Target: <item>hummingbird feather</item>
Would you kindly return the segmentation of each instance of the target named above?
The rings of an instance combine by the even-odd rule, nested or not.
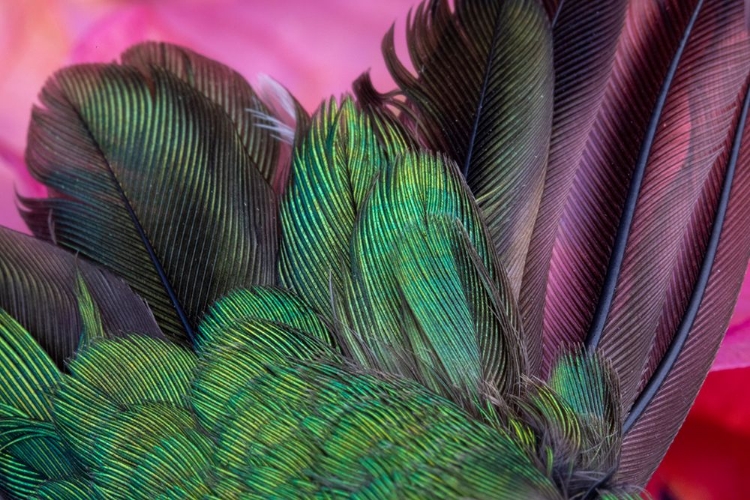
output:
[[[629,499],[639,495],[684,419],[719,345],[750,256],[750,125],[750,40],[740,0],[424,0],[406,22],[412,72],[396,57],[393,28],[383,40],[384,58],[399,89],[378,93],[366,72],[353,83],[354,95],[325,101],[311,117],[285,89],[265,78],[257,94],[235,71],[186,49],[162,43],[144,43],[125,52],[120,63],[81,65],[61,70],[48,81],[32,114],[26,159],[30,170],[50,191],[45,199],[21,199],[21,208],[37,239],[0,229],[0,493],[10,498],[376,498]]]
[[[243,103],[250,104],[249,87],[227,68],[186,52],[162,46],[149,45],[133,48],[124,56],[122,65],[84,65],[61,70],[48,82],[41,94],[42,107],[34,108],[27,159],[31,173],[51,189],[51,198],[22,201],[25,218],[36,235],[76,252],[124,278],[149,303],[163,331],[172,338],[192,340],[198,320],[211,303],[235,287],[275,283],[276,270],[277,226],[274,193],[259,171],[254,156],[260,155],[273,164],[259,148],[272,139],[259,139],[253,125],[238,121]],[[215,90],[211,78],[230,79],[225,89]],[[239,103],[229,103],[222,97],[229,92]]]

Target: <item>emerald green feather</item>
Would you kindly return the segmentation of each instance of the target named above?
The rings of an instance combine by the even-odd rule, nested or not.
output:
[[[488,245],[485,229],[459,175],[451,163],[440,157],[422,154],[403,155],[380,174],[359,217],[351,241],[353,289],[349,299],[361,341],[377,360],[375,366],[397,373],[404,373],[403,365],[413,365],[421,374],[417,380],[439,379],[427,386],[450,394],[456,389],[472,399],[483,391],[506,393],[515,390],[523,364],[517,316],[503,273]]]
[[[473,407],[488,394],[501,395],[517,390],[524,360],[520,340],[520,326],[508,283],[488,241],[486,229],[459,173],[449,160],[424,153],[410,153],[395,126],[356,109],[347,98],[339,109],[333,101],[318,112],[307,136],[295,152],[294,173],[281,210],[283,232],[279,273],[283,282],[334,323],[338,342],[344,351],[364,367],[412,377],[438,392]]]
[[[331,310],[329,283],[340,293],[344,288],[350,266],[349,243],[359,207],[364,201],[373,179],[387,161],[367,115],[358,112],[350,99],[345,99],[340,108],[333,100],[319,110],[314,117],[309,132],[295,149],[293,160],[293,173],[281,209],[282,242],[280,250],[279,269],[281,283],[295,290],[320,312]]]
[[[81,473],[80,465],[68,451],[53,423],[54,415],[49,393],[61,380],[61,375],[55,365],[45,352],[36,344],[25,329],[4,311],[0,308],[0,378],[3,382],[0,386],[0,489],[19,497],[30,497],[36,489],[49,481],[63,480]]]
[[[79,345],[85,345],[96,339],[106,338],[107,336],[103,327],[101,315],[99,309],[90,293],[82,276],[79,273],[76,277],[76,295],[82,330]]]
[[[199,338],[198,350],[208,348],[216,342],[211,333],[231,327],[236,323],[246,320],[263,320],[270,321],[305,332],[327,345],[333,345],[333,339],[330,327],[320,315],[316,313],[300,299],[280,289],[265,287],[257,287],[249,290],[241,289],[233,292],[215,303],[205,317],[200,328],[202,334]]]
[[[203,313],[217,299],[236,287],[275,283],[276,271],[277,226],[275,194],[256,166],[248,140],[251,124],[240,125],[217,94],[206,95],[205,73],[196,70],[194,81],[186,81],[184,69],[158,66],[131,52],[122,65],[87,65],[60,70],[42,91],[29,136],[28,164],[32,175],[52,189],[52,198],[23,201],[26,220],[35,233],[102,265],[123,278],[148,302],[163,331],[173,339],[191,339]],[[133,58],[138,60],[136,67],[126,62]]]
[[[47,412],[43,417],[55,423],[34,434],[56,439],[62,455],[68,454],[86,465],[54,476],[56,483],[45,485],[39,496],[65,491],[70,497],[135,498],[226,498],[246,495],[329,498],[398,496],[415,497],[436,494],[445,498],[516,498],[519,492],[540,498],[559,498],[552,485],[534,466],[530,458],[502,431],[479,423],[455,405],[412,382],[360,372],[309,333],[257,318],[243,318],[234,323],[211,321],[201,327],[203,349],[198,355],[160,340],[140,336],[95,340],[84,346],[70,366],[70,375],[62,376],[29,336],[10,321],[0,335],[5,351],[22,350],[40,357],[30,369],[34,356],[8,358],[4,368],[28,388],[26,393],[14,392],[4,398],[11,411],[37,407]],[[290,304],[286,317],[300,315],[301,307],[296,299],[271,291],[278,304]],[[234,296],[235,305],[247,300],[247,311],[263,292]],[[31,410],[15,419],[22,425],[41,412]],[[26,497],[39,485],[29,481]],[[44,453],[44,448],[36,446],[33,453]]]

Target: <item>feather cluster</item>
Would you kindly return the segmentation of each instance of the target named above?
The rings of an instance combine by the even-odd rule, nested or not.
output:
[[[124,52],[119,63],[82,65],[61,69],[45,86],[32,116],[26,159],[31,174],[49,188],[47,198],[19,200],[34,239],[0,227],[0,492],[10,498],[485,498],[594,499],[635,498],[662,458],[692,403],[722,338],[750,255],[750,128],[750,37],[739,0],[428,0],[410,13],[406,34],[413,73],[396,54],[393,29],[383,38],[384,57],[397,87],[380,93],[363,73],[349,95],[327,101],[310,117],[286,90],[271,81],[258,93],[233,70],[181,47],[144,43]]]

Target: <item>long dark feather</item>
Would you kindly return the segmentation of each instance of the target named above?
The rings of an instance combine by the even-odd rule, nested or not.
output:
[[[607,96],[592,133],[558,234],[549,282],[545,322],[546,362],[551,363],[561,346],[573,345],[586,339],[589,348],[598,349],[611,359],[621,378],[624,409],[635,399],[643,368],[657,328],[681,240],[705,181],[726,139],[726,131],[734,121],[737,93],[749,68],[747,46],[737,6],[719,2],[678,2],[660,7],[652,2],[632,3]]]
[[[419,73],[413,76],[395,56],[393,28],[383,40],[383,50],[390,72],[415,109],[416,133],[426,147],[447,152],[460,167],[483,212],[502,263],[507,270],[517,296],[533,223],[540,199],[549,142],[552,108],[553,78],[551,46],[546,17],[540,6],[529,0],[489,1],[457,1],[453,13],[446,0],[430,0],[420,5],[410,18],[407,36],[412,63]]]
[[[554,8],[552,13],[555,81],[553,126],[544,189],[524,269],[520,299],[525,329],[525,339],[532,373],[537,375],[542,363],[542,329],[545,294],[538,291],[545,290],[554,241],[567,197],[569,193],[589,135],[604,95],[625,13],[627,2],[623,0],[565,0],[548,6]]]
[[[670,290],[660,323],[659,332],[644,379],[646,383],[624,424],[625,437],[619,476],[626,481],[643,485],[656,468],[682,423],[705,377],[726,330],[750,254],[750,217],[747,212],[747,197],[750,190],[750,126],[748,122],[748,108],[750,104],[750,77],[737,105],[735,125],[729,129],[727,145],[706,182],[691,225],[683,238],[680,266],[675,269]]]
[[[59,367],[75,353],[82,335],[83,325],[79,312],[76,285],[76,274],[80,274],[98,310],[103,329],[110,336],[138,333],[158,338],[164,338],[146,303],[123,282],[109,273],[102,271],[62,249],[0,226],[0,308],[16,319],[37,341]]]
[[[33,110],[26,160],[33,175],[52,189],[50,199],[24,200],[25,218],[36,235],[73,250],[122,276],[148,302],[164,332],[176,339],[192,338],[192,330],[209,305],[235,287],[274,283],[277,240],[276,201],[271,189],[254,164],[234,122],[225,107],[219,106],[182,78],[151,63],[147,66],[85,65],[61,70],[48,82],[41,94],[41,106]]]

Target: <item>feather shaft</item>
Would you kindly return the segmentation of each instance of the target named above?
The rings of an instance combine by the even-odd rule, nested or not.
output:
[[[739,122],[733,138],[730,158],[722,187],[722,191],[712,228],[710,238],[702,264],[700,274],[690,297],[690,301],[676,333],[667,351],[649,381],[636,400],[623,425],[623,433],[627,434],[642,415],[659,390],[662,386],[681,353],[699,311],[702,299],[706,291],[718,249],[731,192],[750,104],[750,85],[745,90]]]
[[[654,108],[631,180],[628,194],[621,218],[599,301],[585,343],[588,350],[592,352],[596,350],[602,338],[609,313],[612,307],[615,294],[615,290],[623,265],[626,248],[637,206],[641,188],[663,110],[665,106],[671,85],[674,80],[681,59],[704,1],[699,0],[693,12],[671,63]]]
[[[474,149],[476,144],[483,112],[485,99],[487,96],[490,79],[492,73],[493,63],[497,46],[497,42],[500,31],[502,10],[498,9],[495,17],[493,30],[492,39],[486,61],[482,84],[478,98],[477,107],[471,133],[468,141],[465,161],[462,170],[464,178],[469,178],[469,173]]]
[[[192,343],[196,340],[195,334],[181,303],[176,294],[169,278],[147,235],[120,182],[111,166],[109,161],[104,161],[114,185],[141,241],[168,297],[181,323],[188,340]],[[90,137],[95,137],[92,133]],[[81,118],[81,122],[85,121]]]

